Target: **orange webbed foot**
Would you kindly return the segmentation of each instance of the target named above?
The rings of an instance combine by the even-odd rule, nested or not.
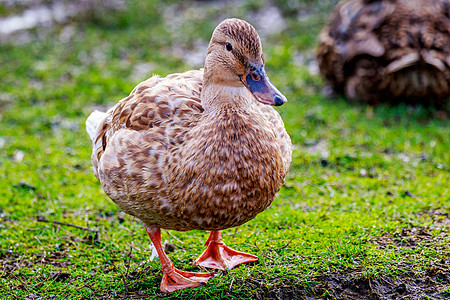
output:
[[[167,256],[164,251],[161,244],[161,233],[159,228],[155,227],[147,227],[146,229],[149,236],[152,241],[155,248],[158,253],[160,260],[162,268],[163,273],[163,277],[161,283],[160,288],[162,292],[167,293],[173,292],[181,289],[188,288],[192,288],[201,286],[206,285],[210,277],[214,276],[216,273],[201,273],[189,272],[183,271],[176,269],[171,261]]]
[[[181,289],[188,288],[192,288],[206,285],[210,277],[214,276],[214,273],[199,273],[182,271],[174,268],[169,271],[164,273],[162,279],[160,288],[162,292],[167,293],[173,292]]]
[[[227,269],[231,269],[243,263],[247,263],[257,261],[260,259],[256,256],[251,254],[237,251],[225,245],[222,240],[221,235],[219,231],[212,231],[206,243],[207,248],[197,260],[192,264],[199,266],[207,268],[223,270]]]

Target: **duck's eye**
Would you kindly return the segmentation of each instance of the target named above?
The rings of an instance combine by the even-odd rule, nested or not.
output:
[[[259,81],[260,80],[260,76],[258,74],[254,73],[251,74],[253,80],[255,81]]]
[[[228,41],[226,44],[226,48],[228,51],[232,51],[233,47],[232,46]]]

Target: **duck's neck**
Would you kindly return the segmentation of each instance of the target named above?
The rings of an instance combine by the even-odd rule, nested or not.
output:
[[[241,84],[234,86],[217,83],[213,84],[204,84],[201,94],[201,103],[206,113],[217,114],[233,111],[246,111],[252,108],[255,100],[253,96],[246,87]]]

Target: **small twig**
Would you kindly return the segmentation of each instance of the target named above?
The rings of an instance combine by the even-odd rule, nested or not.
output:
[[[387,284],[391,285],[389,286],[393,286],[395,285],[391,283],[386,280],[383,276],[379,276],[380,279]]]
[[[131,258],[131,256],[133,248],[133,244],[131,241],[130,248],[130,249],[127,255],[126,263],[125,268],[126,266],[126,276],[128,277],[129,270]]]
[[[438,263],[436,261],[435,265],[446,268],[449,266],[444,264]]]
[[[233,277],[230,284],[229,288],[229,292],[230,294],[232,290],[232,286],[233,284],[235,279],[233,278],[235,277]]]
[[[294,237],[284,245],[281,247],[276,249],[275,251],[279,251],[282,250],[288,246],[289,246],[289,244],[296,238]]]
[[[50,221],[44,217],[40,216],[38,216],[37,219],[38,222],[43,222],[55,224],[64,226],[68,226],[76,228],[87,231],[98,233],[98,230],[93,229],[80,226],[73,224],[63,222],[55,221]]]
[[[18,269],[18,266],[16,265],[13,266],[15,267],[4,276],[8,277],[11,276],[13,273],[14,272]],[[3,277],[3,276],[6,271],[6,265],[5,267],[1,277]]]
[[[2,278],[6,271],[6,267],[8,266],[5,265],[1,274],[0,273],[0,278]]]
[[[266,266],[265,255],[262,251],[257,245],[257,244],[256,240],[254,244],[255,246],[261,254],[261,255],[263,262],[265,268]]]
[[[100,291],[96,291],[89,283],[87,283],[82,286],[78,288],[76,288],[76,291],[78,291],[82,289],[82,288],[86,288],[86,287],[90,289],[93,293],[94,292],[95,297],[96,296],[100,296],[101,295],[96,292],[102,292],[103,290],[104,289],[100,289]]]
[[[53,279],[44,289],[45,292],[50,286],[51,285],[58,279],[58,277],[56,274]]]
[[[41,259],[40,264],[40,268],[38,269],[39,271],[39,275],[41,275],[42,277],[43,267],[42,269],[43,263]],[[38,272],[35,272],[31,280],[33,280],[37,277],[35,276],[38,276]]]
[[[45,259],[47,254],[45,248],[43,251],[43,254],[40,261],[42,265],[44,262],[45,264]]]
[[[129,232],[130,233],[134,232],[134,231],[125,226],[121,224],[119,224],[119,228],[122,229],[123,229]]]
[[[67,230],[62,226],[61,226],[57,224],[52,224],[54,225],[52,229],[54,234],[55,234],[55,230],[54,232],[55,229],[64,231],[65,232],[67,236],[72,236],[70,237],[74,236]]]
[[[173,238],[179,242],[179,243],[184,244],[184,242],[179,239],[175,236],[169,231],[167,230],[166,232]]]
[[[125,277],[122,273],[121,275],[124,285],[126,292],[129,293],[129,290],[128,285],[126,281]]]
[[[17,264],[16,264],[19,268],[22,263],[24,259],[26,254],[27,254],[28,250],[28,248],[26,248],[25,251],[21,257],[20,260]]]
[[[235,227],[235,229],[232,239],[233,243],[235,241],[235,237],[237,233],[240,226],[236,226],[238,227]]]
[[[93,290],[91,286],[89,286],[91,285],[87,283],[83,285],[82,286],[75,289],[77,291],[81,290],[83,288],[87,287],[92,290]]]
[[[27,231],[35,231],[42,230],[42,228],[40,227],[36,228],[26,228]]]
[[[69,292],[64,296],[65,297],[61,299],[63,300],[68,299],[66,298],[70,296],[70,292]]]
[[[29,289],[27,287],[20,277],[17,276],[13,274],[10,274],[19,281],[20,281],[24,289],[29,293],[30,293]]]
[[[131,258],[133,247],[133,243],[130,244],[130,248],[129,250],[126,258],[125,265],[126,270],[125,277],[122,272],[121,275],[121,277],[126,291],[128,294],[129,290],[128,285],[126,280],[126,276],[128,278],[129,271]]]

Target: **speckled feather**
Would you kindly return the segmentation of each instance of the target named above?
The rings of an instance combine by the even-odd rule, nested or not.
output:
[[[337,92],[345,94],[349,99],[358,99],[371,103],[388,101],[393,102],[403,101],[412,103],[421,102],[430,104],[443,105],[450,96],[450,0],[352,0],[341,2],[337,5],[330,22],[322,31],[320,37],[320,44],[317,55],[320,71]]]
[[[141,219],[146,225],[183,231],[192,229],[219,230],[243,224],[269,206],[284,180],[291,160],[291,143],[279,114],[271,107],[260,104],[254,99],[252,107],[244,112],[222,112],[218,114],[204,114],[200,98],[202,90],[203,70],[168,75],[165,79],[155,76],[141,83],[125,98],[108,111],[108,115],[98,127],[92,157],[95,173],[109,197],[125,212]]]

